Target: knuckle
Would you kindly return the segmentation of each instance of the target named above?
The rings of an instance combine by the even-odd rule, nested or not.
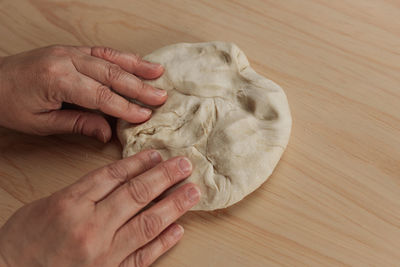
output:
[[[43,78],[47,78],[51,75],[58,75],[61,70],[61,69],[56,60],[50,58],[46,58],[42,60],[40,64],[41,68],[40,74],[42,77]]]
[[[71,89],[71,83],[79,84],[81,81],[74,73],[68,72],[68,68],[65,68],[58,64],[60,63],[55,63],[53,72],[57,72],[59,75],[51,75],[53,76],[48,75],[50,80],[49,86],[47,92],[47,100],[52,103],[56,103],[60,106],[51,108],[55,109],[60,109],[62,102],[73,102],[74,90]]]
[[[141,205],[144,205],[151,201],[151,194],[149,189],[147,185],[140,180],[138,179],[133,179],[129,181],[128,186],[128,190],[130,195],[135,202]]]
[[[51,206],[51,210],[52,214],[56,217],[64,217],[64,215],[68,215],[74,204],[73,201],[74,197],[73,194],[70,194],[58,192],[50,196],[49,202]]]
[[[82,134],[83,132],[83,128],[85,124],[86,121],[84,117],[79,113],[75,119],[74,122],[72,131],[73,133]]]
[[[141,233],[146,240],[150,240],[154,238],[160,231],[162,227],[162,220],[160,217],[155,214],[151,213],[142,213],[139,217],[139,221],[140,229]]]
[[[149,85],[145,84],[144,82],[139,79],[137,79],[137,85],[135,86],[135,90],[132,90],[132,98],[136,99],[147,90]]]
[[[101,47],[101,53],[104,58],[108,59],[112,59],[116,58],[118,53],[117,52],[117,51],[111,48],[107,47]]]
[[[60,197],[54,204],[54,207],[57,214],[61,214],[66,213],[69,211],[71,204],[69,199],[64,197]]]
[[[150,257],[150,251],[146,249],[139,249],[134,255],[134,266],[137,267],[144,267],[149,265]]]
[[[76,254],[78,258],[83,259],[90,262],[91,260],[92,259],[96,257],[96,246],[95,241],[93,237],[93,230],[94,226],[90,224],[88,224],[83,227],[79,227],[77,228],[71,232],[71,241],[74,245],[77,254]]]
[[[76,200],[78,195],[78,191],[69,190],[67,191],[59,191],[50,196],[48,200],[49,206],[48,213],[51,218],[52,224],[57,225],[60,231],[65,232],[65,239],[72,247],[74,255],[80,260],[89,262],[97,256],[102,251],[100,246],[97,245],[96,238],[98,230],[98,226],[93,220],[77,221],[77,214],[76,210],[77,204]]]
[[[139,80],[138,83],[138,90],[142,92],[146,90],[147,90],[148,85],[143,82],[144,81]]]
[[[71,233],[71,238],[74,244],[78,250],[82,252],[86,252],[88,247],[89,240],[88,235],[86,232],[80,229],[78,230],[73,230]]]
[[[128,113],[133,112],[131,111],[135,109],[135,104],[134,104],[129,101],[124,101],[122,109],[124,110],[124,113]]]
[[[64,56],[68,54],[68,51],[66,47],[59,45],[55,45],[48,47],[49,53],[50,55],[57,56]]]
[[[121,68],[118,65],[114,64],[108,64],[107,66],[107,70],[106,79],[109,84],[110,84],[114,81],[122,78],[123,74],[123,72]]]
[[[184,200],[180,199],[182,198],[176,197],[172,199],[175,209],[178,213],[184,213],[187,209],[185,205]]]
[[[162,173],[162,177],[167,180],[170,185],[174,184],[176,180],[174,174],[173,176],[173,171],[171,169],[171,165],[166,162],[160,166]]]
[[[166,251],[170,246],[171,248],[171,243],[165,235],[160,235],[158,238],[161,245],[163,251]]]
[[[130,90],[130,97],[134,99],[137,99],[140,95],[141,90],[142,92],[143,84],[142,86],[143,82],[139,79],[134,79],[138,82],[133,86],[132,85],[132,90]]]
[[[142,63],[143,61],[142,57],[138,54],[134,53],[136,54],[133,54],[133,60],[131,61],[133,66],[131,66],[135,69],[139,67]]]
[[[96,104],[98,107],[102,107],[103,106],[110,101],[114,96],[112,91],[107,87],[103,85],[102,85],[98,87],[96,94]]]
[[[52,134],[52,131],[47,127],[41,127],[36,125],[32,125],[32,132],[37,135],[42,136],[47,136]]]
[[[142,156],[140,155],[136,157],[136,164],[139,170],[139,172],[143,172],[150,168],[150,164],[151,160],[150,155],[146,155],[148,156],[145,158]]]
[[[128,171],[125,167],[120,164],[116,163],[111,163],[113,164],[110,164],[105,167],[104,167],[108,176],[114,179],[124,181],[128,180],[128,175],[129,177]]]
[[[45,77],[49,75],[49,74],[53,75],[62,74],[63,69],[62,64],[60,60],[60,57],[64,57],[68,55],[68,51],[67,48],[59,45],[56,45],[48,47],[45,50],[45,54],[40,58],[39,63],[39,69],[40,67],[39,75],[45,76]]]

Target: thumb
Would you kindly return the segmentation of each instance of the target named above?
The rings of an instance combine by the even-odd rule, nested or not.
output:
[[[46,122],[48,125],[48,131],[55,134],[58,133],[75,133],[97,138],[101,142],[105,143],[110,140],[112,134],[110,126],[104,117],[100,115],[91,112],[74,110],[57,110],[46,114]]]

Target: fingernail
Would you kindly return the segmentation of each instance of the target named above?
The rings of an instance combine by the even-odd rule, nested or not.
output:
[[[156,69],[162,67],[162,65],[158,63],[147,61],[145,61],[150,67]]]
[[[172,227],[171,232],[172,230],[172,234],[174,238],[178,238],[182,236],[184,232],[184,230],[182,226],[177,224],[176,224]]]
[[[158,96],[162,96],[162,97],[166,95],[167,93],[166,91],[161,89],[155,88],[154,87],[153,93]]]
[[[191,187],[187,192],[187,196],[188,198],[191,202],[195,202],[199,199],[200,195],[200,191],[195,187]]]
[[[191,162],[187,159],[185,158],[181,158],[180,160],[179,158],[178,166],[180,170],[183,174],[185,174],[191,171],[192,167],[192,166]]]
[[[152,151],[150,155],[150,157],[153,163],[156,164],[160,162],[161,162],[162,159],[160,153],[156,151]]]
[[[145,108],[141,108],[140,107],[139,112],[146,115],[147,116],[151,115],[152,111],[149,109]]]

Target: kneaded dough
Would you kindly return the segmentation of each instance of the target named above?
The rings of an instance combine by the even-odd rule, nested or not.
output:
[[[161,48],[148,55],[144,59],[162,64],[166,72],[158,79],[145,82],[168,91],[168,99],[164,106],[154,109],[152,118],[139,126],[119,120],[118,135],[123,147],[123,158],[144,150],[152,148],[158,150],[164,159],[185,154],[195,166],[192,175],[182,183],[193,182],[200,187],[202,194],[201,201],[191,210],[213,210],[227,207],[239,201],[259,187],[269,177],[280,158],[288,142],[291,128],[291,117],[286,96],[281,87],[270,80],[258,74],[251,68],[245,55],[235,44],[223,42],[210,42],[206,43],[180,43]]]

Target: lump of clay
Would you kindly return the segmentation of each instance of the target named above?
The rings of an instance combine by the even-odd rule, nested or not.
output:
[[[286,97],[282,89],[272,81],[256,73],[250,66],[245,54],[235,44],[222,42],[194,43],[183,43],[167,46],[147,55],[144,59],[162,64],[166,72],[156,80],[146,82],[156,87],[162,88],[168,92],[168,100],[164,105],[154,110],[152,118],[143,124],[135,125],[120,120],[118,127],[118,136],[123,145],[123,158],[146,149],[157,149],[165,159],[180,155],[188,156],[194,166],[194,172],[183,183],[192,182],[198,184],[202,192],[202,199],[192,210],[213,210],[227,207],[239,201],[259,187],[269,177],[280,158],[288,142],[291,128],[291,117]]]

